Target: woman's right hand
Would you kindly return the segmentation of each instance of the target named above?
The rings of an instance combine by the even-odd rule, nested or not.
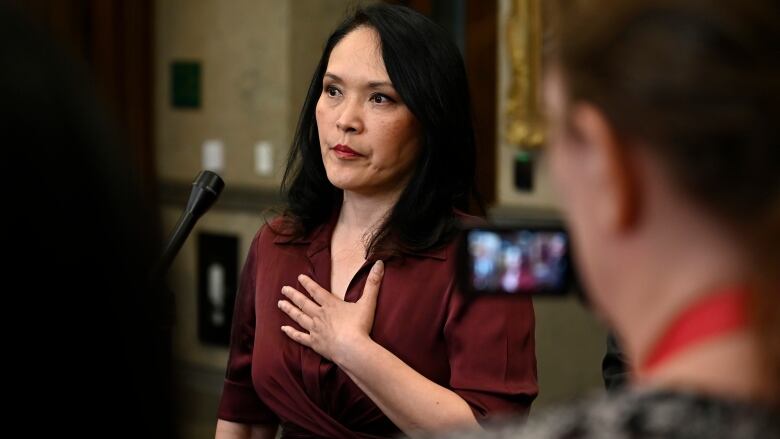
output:
[[[219,419],[216,428],[215,439],[275,439],[278,427],[276,424],[260,425],[255,425],[236,423]]]
[[[316,281],[305,275],[298,276],[299,282],[310,295],[312,299],[289,285],[282,288],[282,294],[288,299],[279,301],[278,307],[299,324],[304,332],[287,325],[281,327],[282,331],[294,341],[312,349],[322,356],[332,361],[342,368],[346,366],[345,361],[355,356],[355,351],[360,350],[368,343],[372,343],[370,336],[374,320],[378,295],[384,273],[384,262],[378,259],[374,264],[367,278],[362,296],[356,302],[348,302],[339,298],[319,285]]]

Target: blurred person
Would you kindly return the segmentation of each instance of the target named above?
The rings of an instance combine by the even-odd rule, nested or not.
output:
[[[563,16],[560,42],[550,62],[545,83],[545,97],[549,114],[551,167],[574,240],[577,262],[593,308],[616,332],[632,367],[630,387],[615,395],[597,397],[532,420],[524,427],[508,424],[480,437],[619,438],[780,438],[780,132],[780,4],[775,0],[744,0],[739,2],[590,0]]]
[[[136,438],[174,438],[174,410],[170,380],[170,324],[166,299],[157,284],[147,279],[158,254],[158,237],[153,214],[141,198],[137,173],[130,167],[131,156],[85,82],[86,75],[40,31],[36,30],[19,15],[0,4],[0,124],[3,140],[2,178],[5,183],[2,222],[3,275],[5,363],[9,423],[15,436],[58,436]]]
[[[478,422],[501,413],[524,414],[537,392],[533,333],[534,317],[530,299],[506,301],[494,297],[469,305],[455,284],[455,238],[467,216],[461,213],[473,191],[475,148],[465,70],[460,53],[441,28],[423,16],[407,8],[379,4],[355,11],[328,39],[304,103],[284,182],[289,202],[286,213],[259,230],[244,267],[237,300],[227,374],[218,416],[216,437],[273,437],[280,423],[283,437],[363,438],[446,431],[455,427],[478,427]]]

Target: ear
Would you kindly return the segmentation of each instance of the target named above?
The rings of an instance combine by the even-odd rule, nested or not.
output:
[[[637,223],[639,211],[639,194],[635,171],[626,148],[602,112],[593,105],[582,103],[572,108],[571,117],[572,127],[577,134],[583,149],[582,158],[585,162],[584,175],[591,187],[593,216],[599,226],[617,232],[625,232]]]

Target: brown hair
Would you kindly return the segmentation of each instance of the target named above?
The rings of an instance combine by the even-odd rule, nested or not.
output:
[[[570,102],[586,101],[599,107],[622,138],[641,141],[662,159],[679,187],[693,202],[719,218],[743,240],[754,257],[755,277],[752,319],[757,336],[761,341],[769,384],[775,401],[780,400],[780,26],[780,4],[775,0],[742,0],[737,2],[689,1],[666,1],[589,0],[560,5],[559,35],[551,59],[561,70]]]

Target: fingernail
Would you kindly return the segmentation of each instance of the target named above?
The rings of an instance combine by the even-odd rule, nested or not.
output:
[[[383,274],[384,264],[382,260],[377,260],[379,261],[376,261],[372,269],[372,271],[376,274]]]
[[[277,305],[280,309],[282,306],[282,302],[280,299],[277,303]]]

